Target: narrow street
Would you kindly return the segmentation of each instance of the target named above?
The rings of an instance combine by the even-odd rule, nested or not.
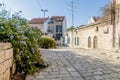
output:
[[[120,80],[120,60],[115,59],[111,56],[107,56],[106,53],[108,54],[112,54],[108,52],[110,51],[95,50],[77,49],[52,49],[44,50],[46,49],[41,49],[41,53],[46,62],[48,62],[50,66],[44,69],[38,73],[36,73],[33,75],[27,76],[26,80]]]

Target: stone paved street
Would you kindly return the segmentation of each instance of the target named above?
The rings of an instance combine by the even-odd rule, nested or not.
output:
[[[45,60],[49,63],[49,67],[48,67],[44,69],[38,73],[36,73],[33,75],[27,76],[26,80],[120,80],[120,60],[115,59],[111,56],[107,56],[106,53],[109,54],[109,50],[108,52],[104,52],[103,50],[94,50],[76,49],[52,49],[46,50],[42,49],[41,52],[41,53]]]

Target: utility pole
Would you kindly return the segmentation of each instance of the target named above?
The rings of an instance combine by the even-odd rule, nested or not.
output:
[[[115,49],[116,45],[116,0],[112,0],[112,4],[111,15],[111,20],[113,27],[113,46]]]
[[[74,28],[74,2],[72,0],[71,4],[72,12],[72,48],[74,43],[73,40],[74,42],[74,30],[73,32]]]
[[[74,41],[73,43],[74,37],[74,30],[73,32],[74,26],[74,1],[73,0],[71,1],[69,6],[71,7],[72,18],[71,22],[72,20],[72,27],[71,25],[72,31],[71,39],[71,43],[72,45],[70,46],[74,47],[73,46]]]
[[[72,0],[71,4],[72,10],[72,26],[74,29],[74,2]]]
[[[44,21],[45,23],[45,13],[49,10],[41,9],[42,13],[43,11],[44,17]],[[44,23],[43,24],[44,27]],[[45,36],[45,33],[44,34]]]
[[[48,10],[41,9],[42,13],[43,11],[44,17],[44,21],[45,19],[45,14]]]
[[[73,48],[73,44],[74,42],[73,43],[74,39],[74,15],[75,11],[74,8],[75,8],[74,1],[76,0],[72,0],[71,3],[70,1],[68,5],[70,8],[72,20],[71,18],[71,45]]]
[[[75,5],[74,4],[74,0],[70,1],[72,2],[69,2],[68,6],[70,7],[71,15],[72,19],[71,17],[71,24],[72,22],[71,26],[74,27],[74,11]]]

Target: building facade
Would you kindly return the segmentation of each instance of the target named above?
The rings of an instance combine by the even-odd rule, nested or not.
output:
[[[94,17],[89,20],[87,25],[82,26],[77,28],[72,31],[69,31],[66,33],[65,44],[70,47],[79,48],[94,49],[99,49],[114,50],[119,50],[120,46],[120,14],[119,16],[120,12],[117,12],[118,11],[120,10],[116,10],[116,15],[114,16],[116,16],[115,21],[115,23],[114,27],[112,23],[111,25],[111,21],[113,21],[111,19],[105,20],[100,19],[100,17]],[[119,6],[120,5],[120,1],[118,0],[116,0],[116,4]]]
[[[46,27],[47,23],[47,22],[49,18],[33,18],[33,19],[29,21],[30,27],[36,28],[41,30],[43,34],[44,33],[47,33],[47,25]]]
[[[31,27],[35,27],[41,30],[42,32],[43,33],[44,33],[49,36],[54,38],[57,42],[58,45],[62,45],[64,42],[65,37],[66,33],[66,20],[65,16],[53,16],[50,18],[35,18],[30,21],[30,25]]]
[[[53,16],[49,19],[48,24],[48,32],[47,30],[48,34],[53,34],[53,36],[56,40],[60,40],[60,38],[64,38],[65,37],[66,29],[66,20],[64,16]]]
[[[83,26],[73,30],[74,31],[71,31],[67,32],[66,39],[66,45],[68,45],[70,47],[80,48],[93,49],[93,48],[106,49],[110,50],[113,49],[113,35],[112,37],[113,33],[113,26],[109,24],[106,23],[108,22],[99,22],[101,23],[88,24],[90,25]],[[118,33],[120,29],[118,28],[120,27],[116,26],[116,35],[115,33],[116,39],[115,46],[114,48],[118,49],[119,47],[119,42],[118,44],[119,40],[118,39],[119,35]]]

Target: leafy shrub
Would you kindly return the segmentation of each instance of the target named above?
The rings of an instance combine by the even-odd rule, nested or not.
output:
[[[45,49],[52,48],[56,48],[56,43],[54,39],[46,36],[45,36],[41,37],[41,38],[39,42],[40,47],[43,48],[47,48]]]
[[[13,47],[14,53],[14,60],[16,64],[16,72],[22,73],[22,72],[26,73],[31,74],[36,71],[41,67],[45,67],[46,66],[44,62],[39,53],[39,49],[38,42],[40,40],[41,36],[41,32],[39,30],[29,27],[28,26],[26,19],[19,17],[19,15],[17,15],[13,17],[8,19],[5,17],[4,16],[0,17],[0,42],[11,42]]]

